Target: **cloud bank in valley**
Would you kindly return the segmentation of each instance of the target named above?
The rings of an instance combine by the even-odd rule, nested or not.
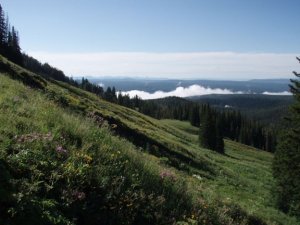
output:
[[[214,94],[243,94],[243,92],[239,91],[238,92],[234,92],[228,89],[212,88],[206,87],[208,88],[198,85],[191,85],[191,86],[184,88],[186,87],[178,87],[174,90],[169,92],[159,91],[152,93],[147,92],[138,90],[133,90],[125,92],[122,92],[123,95],[129,95],[131,98],[136,96],[136,95],[145,100],[163,98],[172,96],[179,97],[185,97],[196,96]]]
[[[261,94],[268,95],[284,95],[284,96],[288,95],[292,95],[292,93],[287,91],[279,92],[270,92],[266,91]]]
[[[132,52],[111,52],[89,53],[60,53],[38,52],[29,52],[29,54],[43,62],[47,62],[56,67],[64,71],[67,75],[80,76],[120,76],[162,78],[170,78],[213,79],[240,80],[270,78],[292,78],[292,72],[298,64],[294,57],[300,54],[274,53],[248,53],[226,52],[192,52],[170,53]]]

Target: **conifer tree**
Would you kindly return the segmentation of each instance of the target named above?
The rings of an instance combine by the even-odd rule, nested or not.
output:
[[[7,32],[7,48],[10,49],[12,48],[13,42],[12,31],[11,33],[10,27]]]
[[[290,89],[293,94],[295,101],[294,105],[290,108],[290,113],[287,119],[288,127],[287,129],[283,131],[278,142],[278,145],[275,154],[273,165],[273,173],[276,180],[276,187],[275,192],[277,199],[277,204],[279,208],[283,211],[291,214],[296,216],[300,219],[300,149],[300,79],[300,73],[293,72],[297,79],[292,79],[291,82]],[[300,62],[299,58],[296,59]]]
[[[6,44],[6,33],[7,29],[6,28],[6,24],[4,12],[0,3],[0,47],[1,53],[3,53],[4,48]]]
[[[224,153],[224,144],[222,128],[222,122],[220,118],[217,118],[216,121],[216,137],[215,150],[220,153]]]
[[[217,118],[217,113],[211,109],[210,109],[209,105],[205,105],[202,109],[201,118],[201,122],[199,130],[199,142],[200,146],[216,151],[220,153],[224,153],[224,143],[223,138],[222,123],[221,118]]]
[[[5,40],[5,44],[7,48],[8,42],[8,35],[10,31],[11,28],[10,27],[9,18],[7,14],[4,27],[5,29],[5,34],[4,32]]]
[[[199,135],[199,140],[200,144],[202,147],[211,149],[212,148],[211,144],[211,140],[213,136],[213,129],[211,128],[214,128],[213,124],[212,117],[208,110],[203,114],[200,116],[204,119],[202,119],[202,123],[200,124]]]
[[[190,117],[190,122],[192,126],[194,126],[199,127],[200,123],[200,114],[199,107],[200,106],[196,105],[191,108]]]
[[[11,33],[12,38],[11,41],[11,47],[12,55],[11,60],[16,63],[20,65],[24,64],[21,62],[23,61],[22,56],[21,49],[19,43],[19,37],[18,33],[14,27],[13,25]]]

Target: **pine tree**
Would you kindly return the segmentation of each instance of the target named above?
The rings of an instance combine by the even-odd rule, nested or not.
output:
[[[215,151],[216,151],[223,154],[224,152],[224,144],[222,128],[222,122],[221,118],[217,118],[216,121],[216,136]]]
[[[221,118],[217,117],[217,113],[211,109],[210,109],[209,105],[207,105],[202,108],[201,118],[201,122],[199,130],[199,142],[200,146],[216,151],[220,153],[224,153],[224,143],[223,139],[222,122]]]
[[[114,86],[113,87],[111,91],[111,102],[117,102],[117,99],[116,90]]]
[[[119,91],[117,97],[117,103],[120,105],[124,105],[123,96],[121,92],[122,91]]]
[[[10,50],[12,48],[13,44],[13,39],[12,34],[10,28],[9,29],[7,33],[7,46]]]
[[[19,37],[18,33],[14,27],[10,28],[8,17],[5,20],[5,14],[2,8],[1,3],[0,5],[0,54],[2,54],[9,59],[14,62],[20,65],[23,65],[23,57],[21,51],[21,49],[19,43]]]
[[[12,47],[11,45],[12,56],[11,60],[16,63],[20,65],[24,64],[23,63],[23,60],[21,50],[19,43],[19,37],[18,33],[14,27],[13,25],[11,33],[12,37]]]
[[[194,126],[199,127],[200,123],[200,114],[199,107],[200,106],[196,105],[191,108],[190,117],[190,122],[192,126]]]
[[[278,145],[276,149],[275,154],[273,165],[273,173],[276,180],[276,187],[275,192],[277,199],[277,204],[279,208],[283,211],[291,214],[296,216],[300,219],[300,149],[300,79],[300,74],[295,72],[294,73],[297,79],[292,79],[291,82],[290,89],[293,94],[295,101],[294,105],[290,108],[290,114],[288,117],[288,129],[284,130],[279,138]],[[296,59],[300,62],[299,58]]]
[[[108,87],[105,93],[104,94],[104,99],[108,101],[112,101],[112,91],[111,87]]]
[[[135,109],[139,109],[141,104],[140,103],[141,100],[140,99],[138,96],[139,95],[135,95],[133,99],[133,105]]]
[[[5,26],[5,45],[7,48],[8,44],[8,37],[11,27],[10,28],[9,18],[10,17],[6,16],[5,24],[4,28]]]
[[[7,29],[6,28],[6,24],[4,12],[0,3],[0,47],[1,53],[3,53],[4,48],[6,44],[6,33]]]
[[[212,129],[213,131],[214,126],[213,125],[212,117],[209,111],[207,111],[203,114],[201,114],[202,119],[202,123],[200,124],[199,135],[199,142],[202,147],[211,149],[211,141],[213,134]]]

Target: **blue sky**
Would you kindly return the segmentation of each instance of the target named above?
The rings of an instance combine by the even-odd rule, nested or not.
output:
[[[222,79],[229,76],[234,67],[241,68],[231,73],[233,79],[289,77],[292,70],[297,69],[297,63],[295,57],[300,51],[299,39],[300,33],[300,12],[300,0],[169,0],[91,0],[87,1],[79,0],[28,0],[24,1],[14,0],[0,0],[4,10],[8,12],[11,23],[19,30],[22,49],[43,61],[47,61],[64,70],[69,75],[92,75],[96,76],[107,75],[115,76],[120,75],[131,76],[154,76]],[[277,64],[274,68],[270,69],[275,56]],[[242,59],[251,60],[244,63]],[[179,61],[183,66],[178,68]],[[213,66],[215,61],[219,64]],[[202,63],[209,60],[207,64]],[[257,69],[253,69],[257,64]]]

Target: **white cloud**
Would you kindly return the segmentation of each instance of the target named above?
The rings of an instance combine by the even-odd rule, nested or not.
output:
[[[268,95],[292,95],[292,93],[287,91],[279,92],[270,92],[266,91],[261,94]]]
[[[214,94],[243,94],[243,92],[232,92],[232,91],[228,89],[224,89],[216,88],[215,89],[211,88],[206,88],[202,86],[198,85],[192,85],[186,88],[182,87],[178,87],[174,90],[169,92],[157,91],[153,93],[137,90],[133,90],[125,92],[122,92],[123,95],[128,95],[132,98],[136,96],[136,95],[145,100],[148,99],[155,99],[173,96],[180,97],[185,97],[196,96]]]
[[[105,86],[105,84],[101,82],[97,84],[99,85],[98,86],[102,87],[103,89]]]
[[[158,53],[136,52],[112,52],[90,53],[59,53],[37,52],[29,52],[29,54],[43,62],[47,62],[54,66],[63,70],[67,75],[80,76],[122,76],[151,77],[156,78],[160,77],[169,78],[219,79],[234,80],[240,80],[266,78],[288,78],[292,77],[291,71],[295,70],[298,65],[294,57],[300,54],[258,53],[213,52],[175,53]]]

